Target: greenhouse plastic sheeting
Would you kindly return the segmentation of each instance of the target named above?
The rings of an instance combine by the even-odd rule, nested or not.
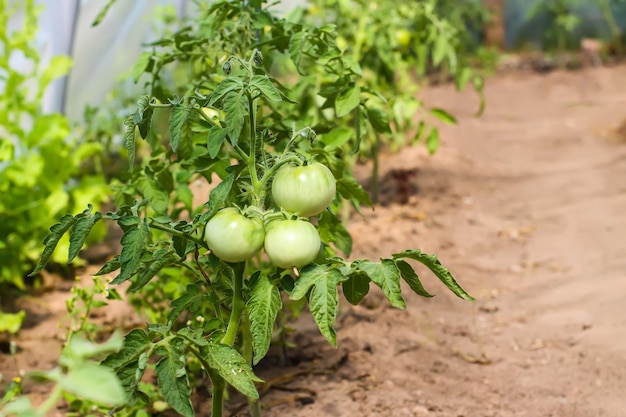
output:
[[[539,15],[532,19],[528,19],[529,12],[540,2],[555,1],[553,0],[504,0],[506,33],[505,43],[508,48],[521,46],[528,41],[538,47],[542,47],[542,35],[554,23],[548,16]],[[610,32],[600,6],[600,0],[592,0],[590,1],[571,1],[574,13],[581,18],[581,23],[575,31],[575,37],[579,38],[586,37],[594,37],[604,39],[610,38]],[[609,3],[613,14],[622,31],[626,30],[626,2],[614,0]]]
[[[179,16],[183,15],[187,7],[192,7],[193,2],[189,0],[117,0],[99,26],[92,27],[92,22],[109,0],[38,0],[45,8],[40,20],[39,47],[45,60],[59,54],[71,55],[74,60],[74,65],[68,78],[56,81],[47,92],[43,103],[45,111],[65,111],[72,120],[80,120],[86,104],[97,105],[116,84],[123,75],[128,73],[142,50],[142,44],[155,38],[153,16],[158,7],[168,6],[176,8]],[[529,10],[538,2],[547,0],[504,0],[505,9],[506,43],[508,47],[518,46],[528,40],[541,47],[541,36],[552,23],[547,16],[538,16],[530,22],[527,18]],[[604,38],[608,37],[608,29],[597,1],[577,2],[576,12],[583,20],[577,31],[578,36],[595,36]],[[626,29],[626,3],[617,4],[614,0],[611,5],[617,22],[622,25],[622,30]],[[303,4],[306,0],[284,0],[275,10],[284,11],[298,4]]]

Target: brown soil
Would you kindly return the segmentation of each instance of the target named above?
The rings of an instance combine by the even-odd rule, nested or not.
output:
[[[451,110],[460,119],[458,126],[442,126],[443,145],[433,159],[420,148],[405,149],[400,154],[383,156],[383,204],[350,221],[356,258],[386,256],[409,247],[436,254],[477,301],[470,303],[454,297],[429,272],[421,270],[422,281],[437,296],[427,300],[407,293],[408,311],[392,310],[375,290],[361,307],[344,306],[337,325],[339,349],[329,347],[306,316],[299,323],[290,367],[276,367],[271,356],[258,371],[272,387],[262,400],[266,417],[381,416],[485,417],[489,416],[618,417],[626,416],[626,198],[626,149],[622,121],[626,116],[626,66],[541,75],[514,73],[500,75],[487,82],[487,111],[481,119],[473,116],[478,97],[470,91],[459,95],[450,86],[425,90],[427,104]],[[63,315],[66,293],[51,293],[32,301],[38,303],[37,323],[20,333],[18,365],[25,369],[48,367],[58,357],[59,345],[57,324]],[[0,370],[10,376],[16,369],[5,355],[0,358]],[[366,183],[370,168],[361,166],[356,174]],[[237,413],[238,399],[231,408]]]

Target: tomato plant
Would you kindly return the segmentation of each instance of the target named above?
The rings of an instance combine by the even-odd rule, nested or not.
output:
[[[210,193],[208,201],[187,220],[173,220],[179,209],[156,198],[142,198],[105,215],[90,208],[77,215],[66,215],[50,229],[41,260],[33,274],[43,269],[63,235],[68,233],[70,241],[79,247],[95,224],[103,220],[115,221],[123,231],[120,254],[105,264],[96,275],[118,272],[111,285],[131,282],[130,290],[139,292],[168,268],[186,269],[195,278],[171,304],[165,320],[129,332],[120,351],[109,356],[101,363],[117,373],[126,392],[128,406],[146,400],[140,381],[149,366],[155,371],[164,400],[183,417],[195,415],[190,400],[192,389],[190,381],[194,372],[202,372],[212,383],[212,416],[222,417],[225,390],[228,385],[248,397],[252,416],[260,415],[259,395],[255,384],[262,382],[255,374],[253,368],[267,353],[282,304],[281,292],[293,300],[306,300],[321,333],[331,344],[336,345],[334,323],[338,307],[339,285],[348,302],[356,304],[368,293],[371,282],[380,288],[394,307],[405,309],[400,283],[403,279],[416,294],[429,296],[408,259],[423,263],[452,291],[461,298],[472,299],[435,257],[416,250],[403,251],[377,261],[361,260],[347,261],[337,255],[331,244],[345,252],[351,250],[351,240],[330,206],[319,215],[317,226],[279,206],[271,196],[271,185],[281,171],[293,164],[318,170],[317,160],[329,161],[329,166],[342,166],[339,154],[329,149],[324,152],[306,145],[316,138],[310,127],[293,131],[279,142],[274,136],[279,134],[258,121],[265,110],[279,102],[291,102],[287,91],[262,69],[263,55],[255,48],[247,61],[232,55],[224,62],[222,80],[215,87],[198,80],[184,97],[173,97],[161,103],[146,95],[138,100],[138,108],[126,121],[126,146],[132,162],[136,133],[147,138],[157,109],[169,109],[169,147],[164,149],[158,143],[151,158],[142,162],[143,170],[134,170],[129,185],[160,195],[142,182],[154,181],[154,185],[184,168],[192,174],[220,173],[220,182]],[[233,258],[202,238],[211,234],[215,221],[217,233],[229,240],[232,233],[223,231],[233,222],[243,228],[245,256],[240,251]],[[336,197],[358,204],[369,204],[367,195],[348,173],[338,170],[334,175],[337,182]],[[210,314],[198,325],[183,319],[185,314],[196,315],[208,305]],[[257,250],[262,230],[269,263],[261,257],[247,258]],[[225,114],[218,124],[204,112],[207,106]]]

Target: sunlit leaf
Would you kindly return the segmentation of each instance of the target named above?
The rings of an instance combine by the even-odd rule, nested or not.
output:
[[[393,260],[389,259],[382,259],[381,262],[361,261],[356,261],[354,266],[368,275],[368,276],[383,292],[392,305],[397,308],[402,309],[406,309],[406,303],[401,294],[400,273]]]
[[[209,343],[207,347],[202,348],[201,352],[208,365],[215,371],[230,385],[250,399],[258,399],[259,395],[253,382],[263,382],[259,378],[255,376],[251,368],[241,354],[234,348],[228,345],[213,343]]]
[[[251,325],[250,329],[253,337],[253,345],[254,357],[253,364],[256,365],[266,354],[269,348],[273,331],[274,325],[278,312],[282,306],[282,302],[279,289],[271,283],[267,276],[261,275],[251,290],[250,297],[247,303]]]
[[[441,264],[436,255],[429,255],[424,253],[417,249],[412,250],[407,250],[399,253],[393,254],[393,259],[404,258],[413,259],[423,264],[431,270],[444,285],[460,298],[467,300],[474,300],[474,298],[465,291],[456,281],[450,271]]]
[[[27,276],[33,276],[40,272],[46,265],[63,235],[79,220],[73,216],[68,214],[62,217],[59,222],[54,225],[50,228],[50,232],[44,240],[43,243],[45,246],[41,258],[33,271]]]

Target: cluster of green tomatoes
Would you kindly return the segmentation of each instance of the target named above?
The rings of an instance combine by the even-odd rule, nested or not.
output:
[[[321,213],[329,206],[336,194],[336,181],[331,171],[324,165],[318,162],[314,162],[308,165],[296,166],[286,165],[279,168],[273,179],[271,189],[273,200],[281,210],[294,216],[277,216],[277,212],[271,211],[263,213],[253,210],[246,213],[234,207],[223,208],[208,221],[205,228],[205,240],[212,253],[224,261],[233,263],[244,262],[256,255],[263,247],[269,259],[275,266],[286,269],[300,268],[314,261],[319,255],[321,248],[321,241],[317,228],[307,219]]]

